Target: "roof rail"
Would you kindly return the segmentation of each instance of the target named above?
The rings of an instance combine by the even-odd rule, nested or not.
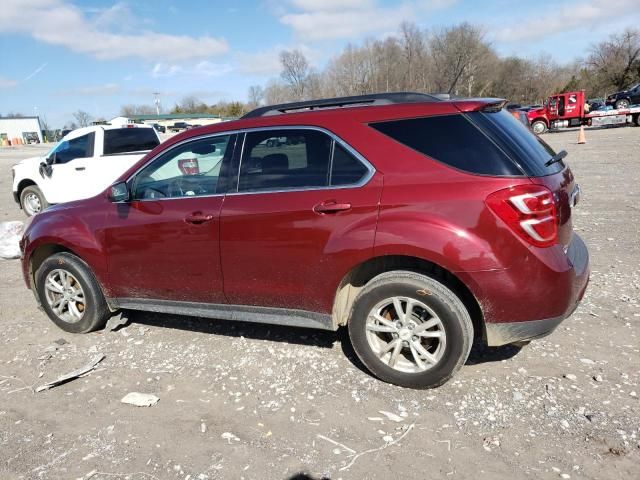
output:
[[[412,92],[392,92],[390,93],[382,93],[314,100],[272,105],[258,108],[249,112],[242,117],[243,119],[291,113],[321,109],[373,105],[384,105],[408,103],[436,102],[442,100],[436,96],[427,94]]]

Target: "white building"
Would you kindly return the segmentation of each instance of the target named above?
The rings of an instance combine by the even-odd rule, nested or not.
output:
[[[4,140],[15,144],[15,139],[20,139],[24,143],[29,143],[34,141],[36,137],[41,144],[44,140],[39,117],[35,116],[30,117],[0,117],[0,146],[4,144]]]

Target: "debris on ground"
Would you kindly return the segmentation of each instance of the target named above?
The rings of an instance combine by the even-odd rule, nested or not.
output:
[[[129,322],[129,315],[125,312],[121,311],[116,315],[110,317],[106,324],[105,329],[107,331],[116,331],[120,328],[126,326]]]
[[[152,406],[158,403],[159,397],[152,394],[148,394],[136,392],[130,392],[121,399],[122,403],[128,404],[140,407],[147,407]]]
[[[21,252],[20,253],[19,241],[22,236],[23,228],[23,223],[19,221],[8,221],[6,222],[0,222],[0,258],[9,259],[15,259],[20,258]]]
[[[237,437],[237,436],[230,432],[225,432],[221,434],[221,438],[226,439],[230,445],[232,440],[237,442],[241,440]]]
[[[383,414],[388,420],[393,421],[399,423],[404,421],[404,418],[391,412],[381,410],[379,413]]]
[[[35,389],[36,392],[40,392],[60,385],[85,375],[89,373],[105,358],[105,354],[99,354],[91,360],[88,364],[84,366],[71,372],[61,376],[57,379],[51,382],[44,384],[40,386]]]

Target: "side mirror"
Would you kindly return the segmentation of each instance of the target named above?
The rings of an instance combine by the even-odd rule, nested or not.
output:
[[[128,202],[130,199],[130,193],[129,188],[126,182],[120,182],[111,186],[108,193],[108,197],[111,202],[117,203]]]
[[[41,162],[39,166],[39,172],[40,174],[43,178],[47,177],[51,177],[52,173],[52,167],[50,163],[48,161],[49,159],[47,158],[47,162]]]
[[[55,162],[55,153],[52,154],[46,158],[46,165],[53,165]]]

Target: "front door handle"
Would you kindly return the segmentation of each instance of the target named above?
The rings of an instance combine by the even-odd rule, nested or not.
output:
[[[343,211],[347,211],[351,209],[351,204],[347,203],[338,203],[335,201],[327,201],[319,204],[315,205],[313,209],[315,213],[322,214],[335,213]]]
[[[75,170],[78,171],[83,171],[87,168],[85,167],[75,167]]]
[[[200,224],[205,223],[210,221],[214,219],[213,215],[208,215],[204,214],[201,212],[194,212],[194,213],[187,215],[185,219],[185,222],[195,224]]]

